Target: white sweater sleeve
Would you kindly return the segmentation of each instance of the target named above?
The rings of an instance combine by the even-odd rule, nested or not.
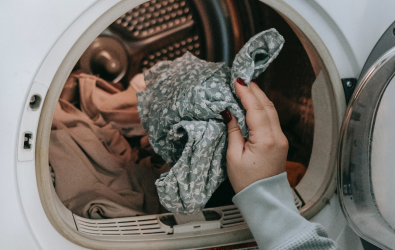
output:
[[[253,235],[261,250],[271,249],[298,249],[315,250],[340,249],[334,241],[328,238],[324,228],[319,224],[309,222],[300,215],[294,203],[293,194],[286,177],[285,172],[278,175],[255,182],[234,196],[233,201],[239,208],[248,224]]]

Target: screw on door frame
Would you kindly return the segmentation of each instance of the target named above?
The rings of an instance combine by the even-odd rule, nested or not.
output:
[[[355,78],[345,78],[341,79],[343,87],[344,93],[345,93],[346,103],[348,104],[349,101],[355,89],[357,83],[357,79]]]

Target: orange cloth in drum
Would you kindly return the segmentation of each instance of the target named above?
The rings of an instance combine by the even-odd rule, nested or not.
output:
[[[287,173],[287,178],[291,188],[295,188],[301,180],[306,172],[306,168],[303,164],[295,162],[287,161],[286,163],[285,170]]]

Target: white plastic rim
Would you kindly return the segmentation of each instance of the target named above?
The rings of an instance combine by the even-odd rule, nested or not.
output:
[[[252,235],[247,228],[230,229],[222,233],[211,232],[207,234],[199,234],[162,241],[121,241],[115,242],[90,239],[71,229],[61,217],[56,207],[50,187],[52,183],[48,172],[48,156],[49,138],[54,109],[64,84],[72,69],[85,50],[98,35],[117,18],[127,11],[144,2],[143,0],[109,0],[96,2],[69,27],[59,39],[47,56],[36,76],[34,81],[48,87],[48,92],[41,95],[43,99],[42,110],[37,129],[35,158],[37,185],[42,207],[35,207],[41,214],[34,216],[25,208],[32,229],[42,221],[52,228],[35,230],[38,240],[49,236],[44,234],[56,228],[57,234],[51,233],[58,241],[62,238],[81,246],[96,249],[168,249],[202,247],[202,241],[204,246],[223,244],[252,239]],[[337,142],[337,137],[345,107],[345,102],[339,74],[331,57],[323,42],[308,23],[295,11],[283,1],[263,0],[263,2],[277,10],[290,24],[303,42],[310,58],[314,60],[314,70],[319,81],[313,95],[313,100],[320,104],[314,107],[316,114],[321,114],[322,122],[316,124],[312,158],[306,175],[296,189],[305,200],[306,204],[301,212],[306,218],[310,218],[320,211],[333,194],[336,188],[335,173],[335,162]],[[323,180],[318,184],[313,180],[317,178]],[[68,247],[77,246],[69,243]],[[46,223],[47,217],[50,223]],[[302,196],[306,192],[306,196]]]
[[[338,71],[331,55],[324,43],[316,32],[304,18],[288,5],[282,1],[272,0],[261,0],[266,4],[276,10],[288,23],[300,39],[309,57],[316,75],[316,80],[312,88],[312,93],[314,113],[314,135],[313,148],[308,168],[306,173],[301,182],[297,185],[296,190],[305,204],[299,211],[305,218],[310,219],[320,211],[328,202],[333,195],[336,189],[337,182],[336,178],[338,137],[346,107],[345,98],[341,81]]]
[[[130,241],[114,241],[88,238],[70,227],[66,221],[62,219],[62,214],[58,209],[50,187],[51,183],[48,172],[48,156],[49,138],[54,109],[65,82],[75,64],[86,49],[101,32],[120,16],[129,10],[144,2],[140,0],[126,0],[122,1],[106,1],[98,2],[92,6],[77,20],[67,29],[48,55],[37,75],[35,81],[43,84],[49,86],[48,91],[45,97],[38,126],[36,146],[37,150],[35,155],[37,184],[42,206],[46,216],[53,227],[62,236],[70,242],[87,248],[96,249],[173,249],[175,245],[179,248],[187,248],[223,244],[248,240],[252,240],[252,236],[246,225],[240,227],[230,228],[225,228],[219,232],[215,231],[210,231],[175,237],[162,239],[150,240],[146,238]],[[40,233],[41,229],[36,231]]]

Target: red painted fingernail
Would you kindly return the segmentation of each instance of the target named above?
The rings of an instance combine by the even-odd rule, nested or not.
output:
[[[229,110],[225,110],[220,113],[222,116],[225,122],[225,123],[229,123],[232,119],[232,116],[230,111]]]
[[[242,78],[238,78],[237,77],[236,82],[243,86],[247,86],[243,79]]]

